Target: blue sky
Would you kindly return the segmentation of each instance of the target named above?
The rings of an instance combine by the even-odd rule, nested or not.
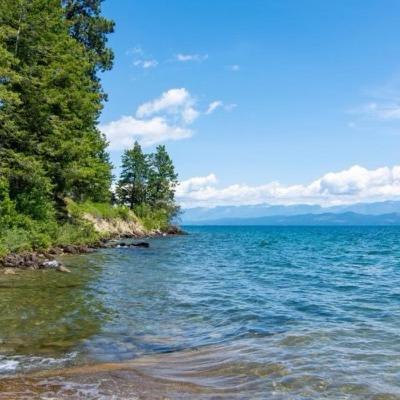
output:
[[[400,2],[396,0],[342,0],[332,1],[310,0],[209,0],[195,1],[173,0],[106,0],[103,4],[103,13],[116,21],[116,31],[110,38],[110,46],[115,50],[115,67],[103,76],[103,85],[109,96],[101,118],[101,129],[110,137],[112,162],[118,167],[121,151],[137,138],[150,152],[158,142],[165,144],[173,158],[181,180],[185,182],[178,193],[184,205],[196,205],[315,202],[321,204],[332,204],[400,197],[400,182],[397,175],[400,152]]]

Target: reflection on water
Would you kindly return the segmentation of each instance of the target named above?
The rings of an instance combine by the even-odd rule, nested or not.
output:
[[[16,397],[16,393],[36,393],[39,398],[137,398],[262,399],[400,399],[400,228],[195,227],[190,236],[153,239],[150,249],[110,249],[91,254],[64,258],[73,274],[61,274],[50,271],[0,277],[1,306],[0,343],[0,399]],[[17,378],[13,373],[29,367],[36,371]]]

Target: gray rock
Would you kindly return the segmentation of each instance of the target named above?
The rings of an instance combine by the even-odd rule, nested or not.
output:
[[[47,260],[42,263],[41,266],[45,268],[59,268],[61,265],[62,267],[61,263],[56,260]]]

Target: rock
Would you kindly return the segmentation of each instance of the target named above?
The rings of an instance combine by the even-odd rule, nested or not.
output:
[[[66,245],[68,246],[64,246],[63,249],[64,253],[75,254],[78,252],[76,247],[72,245]]]
[[[88,247],[84,245],[79,245],[81,246],[77,246],[77,251],[80,253],[85,253],[89,252],[89,248]]]
[[[67,273],[71,273],[71,271],[69,269],[62,265],[60,265],[56,270],[60,272]]]
[[[137,243],[133,243],[132,246],[137,247],[145,248],[149,248],[150,246],[151,245],[147,242],[139,242]]]
[[[49,250],[49,254],[54,255],[58,255],[62,253],[63,251],[63,250],[57,247],[53,248]]]
[[[169,235],[184,235],[185,233],[185,232],[181,230],[182,229],[175,225],[171,225],[168,229],[166,233]]]
[[[22,256],[15,254],[9,254],[2,260],[2,264],[6,267],[12,268],[24,266],[24,259]]]
[[[56,260],[47,260],[41,263],[41,267],[46,268],[59,268],[63,265],[61,263]]]

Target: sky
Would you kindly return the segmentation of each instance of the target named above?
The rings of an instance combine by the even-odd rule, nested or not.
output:
[[[138,140],[149,153],[159,144],[165,144],[175,164],[181,183],[177,190],[177,199],[184,207],[241,204],[296,204],[300,203],[329,205],[400,198],[400,2],[396,0],[250,0],[206,0],[198,1],[176,0],[104,0],[102,13],[116,22],[115,33],[110,36],[109,44],[115,52],[115,67],[102,76],[103,86],[109,97],[102,114],[99,127],[107,135],[112,162],[118,175],[121,153]]]

